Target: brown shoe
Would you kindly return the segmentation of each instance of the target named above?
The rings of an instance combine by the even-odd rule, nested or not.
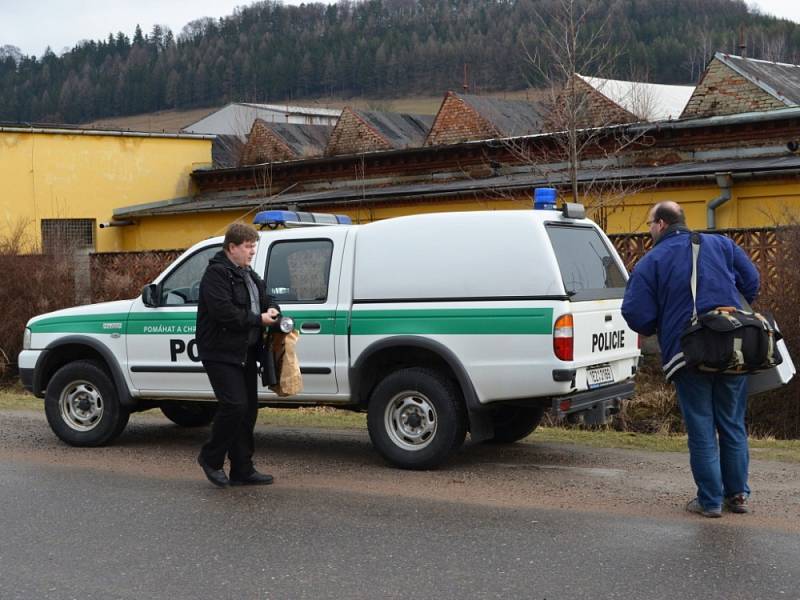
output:
[[[733,513],[744,514],[750,512],[747,493],[739,493],[724,499],[723,504],[725,509]]]

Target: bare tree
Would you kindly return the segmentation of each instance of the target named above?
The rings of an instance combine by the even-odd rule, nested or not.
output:
[[[587,0],[555,0],[549,13],[533,10],[540,37],[535,48],[525,48],[525,60],[532,73],[532,84],[538,82],[547,89],[547,129],[552,132],[549,147],[532,150],[529,144],[511,143],[512,152],[522,156],[540,172],[566,179],[572,202],[585,201],[603,226],[609,211],[621,205],[625,196],[641,189],[641,184],[614,180],[609,171],[622,165],[622,155],[650,143],[642,130],[634,131],[620,124],[647,120],[647,114],[652,112],[654,100],[643,86],[631,86],[625,108],[607,99],[601,86],[620,82],[606,81],[594,87],[579,73],[605,77],[612,73],[621,56],[621,50],[615,50],[609,38],[613,12],[608,12],[602,17],[596,14],[609,6]]]

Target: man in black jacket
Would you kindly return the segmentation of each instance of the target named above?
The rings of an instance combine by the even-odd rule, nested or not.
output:
[[[211,259],[201,281],[196,328],[197,349],[217,399],[218,405],[209,441],[203,446],[198,457],[198,462],[211,483],[220,487],[231,485],[264,485],[272,483],[273,476],[257,472],[252,461],[254,450],[254,430],[257,414],[257,358],[261,349],[263,328],[275,323],[279,314],[279,307],[267,292],[264,282],[249,266],[255,254],[258,234],[252,227],[242,224],[233,224],[227,229],[222,250]],[[226,454],[230,461],[230,477],[226,476],[223,467]]]

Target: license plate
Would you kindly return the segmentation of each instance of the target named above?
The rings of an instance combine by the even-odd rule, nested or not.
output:
[[[602,386],[614,382],[613,372],[610,366],[606,365],[587,369],[587,379],[588,387],[591,388]]]

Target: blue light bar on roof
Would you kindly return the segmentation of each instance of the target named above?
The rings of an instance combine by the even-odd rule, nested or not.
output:
[[[291,223],[328,224],[352,224],[350,217],[343,215],[337,215],[326,213],[317,213],[296,211],[280,210],[269,210],[257,213],[254,218],[253,223],[261,226],[276,227]]]
[[[557,193],[556,189],[544,187],[545,188],[534,188],[534,209],[539,210],[556,210]]]

